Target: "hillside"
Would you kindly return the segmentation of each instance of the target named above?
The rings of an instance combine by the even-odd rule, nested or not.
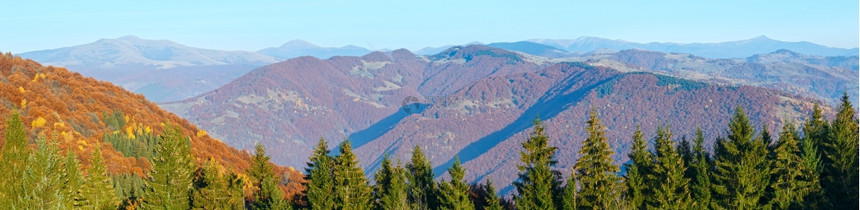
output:
[[[143,93],[150,101],[160,102],[180,100],[217,88],[259,66],[277,62],[276,58],[254,52],[240,51],[225,51],[195,48],[183,45],[167,40],[153,40],[143,39],[133,36],[125,36],[114,39],[102,39],[92,43],[55,49],[21,53],[21,57],[28,58],[49,65],[65,67],[83,75],[110,82],[137,93]]]
[[[8,53],[0,57],[0,91],[2,95],[0,110],[0,118],[7,119],[14,110],[19,111],[31,139],[39,135],[49,136],[49,141],[57,141],[61,151],[70,150],[76,152],[85,168],[89,165],[90,155],[96,145],[100,145],[104,154],[108,172],[113,175],[132,174],[143,176],[151,169],[145,149],[153,146],[148,141],[154,139],[156,135],[161,133],[165,123],[179,126],[185,136],[190,136],[191,152],[199,164],[211,158],[234,172],[242,173],[250,167],[250,155],[245,151],[235,149],[207,135],[205,131],[177,116],[161,109],[155,104],[146,100],[142,95],[132,93],[109,83],[86,77],[59,67],[45,66],[31,60],[26,60]],[[277,167],[278,174],[282,174],[288,190],[294,193],[300,190],[301,173],[291,168]],[[123,145],[115,145],[109,141],[114,141]],[[4,131],[6,124],[0,125]]]
[[[858,96],[858,56],[841,56],[829,57],[806,55],[787,50],[780,50],[738,59],[710,59],[688,54],[672,54],[652,51],[634,50],[624,50],[619,52],[590,54],[582,57],[571,57],[559,60],[581,61],[592,65],[609,67],[625,71],[641,71],[650,72],[705,82],[730,85],[746,85],[763,87],[816,98],[834,104],[839,101],[843,91],[847,92],[856,103]]]
[[[209,130],[211,134],[238,148],[248,148],[256,138],[272,149],[296,153],[275,155],[272,160],[288,166],[306,162],[315,141],[322,136],[333,145],[349,137],[367,173],[375,170],[386,151],[395,159],[408,160],[410,149],[419,144],[434,163],[438,176],[458,156],[467,168],[466,179],[478,182],[489,176],[501,186],[508,186],[515,176],[514,156],[532,120],[539,116],[546,121],[553,144],[563,148],[560,155],[560,167],[570,167],[584,133],[583,124],[586,111],[591,105],[599,109],[606,124],[613,131],[608,134],[617,153],[624,154],[628,149],[633,125],[641,124],[645,133],[653,133],[658,125],[668,124],[680,135],[690,135],[697,125],[703,128],[709,143],[721,134],[732,110],[738,106],[746,108],[756,126],[765,125],[773,131],[786,120],[796,119],[809,111],[814,100],[759,87],[712,84],[641,72],[626,72],[580,63],[555,63],[547,59],[480,45],[453,47],[439,54],[422,57],[401,49],[388,54],[376,52],[360,57],[335,57],[325,60],[308,57],[297,58],[258,69],[216,90],[192,99],[161,105],[166,109],[178,114]],[[625,162],[626,155],[616,155],[616,163]]]

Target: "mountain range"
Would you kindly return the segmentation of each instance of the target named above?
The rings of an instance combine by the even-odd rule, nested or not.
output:
[[[290,41],[278,48],[267,48],[258,52],[240,51],[225,51],[190,47],[167,40],[154,40],[142,39],[135,36],[124,36],[114,39],[103,39],[87,44],[61,48],[21,53],[20,56],[38,61],[47,65],[62,66],[90,77],[114,83],[134,92],[142,94],[149,100],[160,102],[174,101],[192,97],[217,88],[238,77],[256,68],[291,58],[308,55],[326,58],[336,55],[362,55],[371,51],[360,47],[348,46],[341,48],[329,48],[321,47],[299,40]]]
[[[387,153],[396,159],[407,160],[413,146],[420,146],[433,162],[438,176],[459,156],[467,170],[466,179],[478,182],[488,177],[510,190],[510,184],[516,177],[516,157],[520,142],[525,139],[533,120],[537,118],[544,120],[553,145],[560,148],[558,167],[567,169],[577,157],[577,149],[584,138],[584,123],[587,111],[596,108],[610,131],[607,135],[615,152],[616,164],[624,163],[630,143],[630,136],[638,124],[647,135],[653,133],[659,125],[670,126],[678,136],[690,136],[697,126],[703,128],[710,143],[725,131],[730,112],[739,107],[745,108],[755,123],[773,130],[788,120],[795,120],[809,111],[815,99],[761,87],[690,80],[666,75],[645,69],[634,71],[629,68],[613,68],[581,62],[562,61],[480,45],[453,47],[432,56],[420,56],[403,49],[387,52],[373,52],[363,56],[338,56],[323,60],[312,57],[299,57],[257,69],[217,89],[196,97],[177,102],[161,104],[162,107],[207,129],[211,135],[239,148],[248,148],[257,141],[280,153],[273,153],[273,161],[287,165],[300,165],[306,162],[312,147],[318,138],[326,138],[334,146],[346,139],[350,139],[367,173],[374,171],[383,155]]]
[[[529,41],[551,46],[571,52],[578,53],[585,53],[601,49],[623,50],[628,49],[637,49],[670,53],[683,53],[712,58],[743,58],[758,54],[773,52],[781,49],[785,49],[804,54],[826,56],[854,56],[858,55],[858,48],[853,48],[849,49],[829,47],[807,42],[790,42],[774,40],[765,36],[761,36],[746,40],[712,43],[663,43],[659,42],[643,43],[639,43],[620,40],[616,40],[594,37],[582,37],[575,39],[534,39]]]
[[[21,53],[20,56],[38,61],[45,64],[66,67],[84,75],[111,82],[134,92],[142,94],[148,99],[159,103],[180,100],[196,96],[219,87],[258,67],[301,56],[310,56],[325,59],[335,56],[357,56],[368,54],[370,50],[352,45],[341,47],[321,47],[302,40],[292,40],[278,47],[266,48],[256,52],[244,51],[224,51],[189,47],[167,40],[149,40],[131,36],[125,36],[115,39],[102,39],[92,43],[75,46]],[[548,39],[488,44],[490,46],[549,58],[580,57],[598,53],[616,52],[627,49],[639,49],[669,53],[678,52],[716,58],[727,57],[746,57],[785,49],[804,54],[822,56],[846,56],[857,55],[857,49],[844,49],[827,47],[806,42],[786,42],[773,40],[764,36],[742,41],[702,44],[650,43],[645,44],[590,37],[583,37],[573,40],[552,40]],[[453,45],[438,47],[428,47],[415,52],[420,55],[432,55],[444,51]],[[480,44],[475,41],[468,44]]]

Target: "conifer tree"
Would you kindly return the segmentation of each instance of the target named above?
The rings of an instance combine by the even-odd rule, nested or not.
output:
[[[549,139],[545,133],[545,128],[539,118],[534,121],[534,129],[527,140],[522,143],[523,151],[520,151],[520,159],[522,165],[518,165],[519,175],[519,179],[513,183],[519,193],[516,198],[516,205],[518,209],[554,209],[555,205],[553,192],[561,185],[557,181],[556,173],[550,168],[556,164],[555,156],[557,148],[549,145]]]
[[[333,174],[334,160],[328,155],[330,151],[327,147],[326,141],[321,137],[312,154],[306,170],[307,176],[306,191],[305,193],[308,200],[308,206],[313,209],[333,209],[335,205],[334,200],[334,181]]]
[[[85,197],[87,203],[83,207],[87,209],[112,209],[116,207],[119,201],[116,197],[110,178],[107,173],[106,167],[104,163],[100,144],[94,144],[96,145],[92,154],[90,167],[87,171],[87,176],[83,187],[82,193]],[[187,200],[187,197],[183,197]]]
[[[225,173],[226,169],[213,159],[211,159],[205,163],[203,167],[199,168],[194,179],[194,184],[192,208],[197,209],[239,209],[244,208],[244,196],[241,185],[234,184],[231,175]]]
[[[822,153],[826,149],[825,140],[826,142],[830,132],[830,125],[824,118],[819,104],[815,103],[813,108],[813,112],[804,124],[804,142],[808,143],[817,148],[816,154],[820,157],[824,163],[827,157]]]
[[[497,196],[495,188],[491,179],[488,178],[484,186],[482,187],[484,187],[483,191],[485,192],[482,199],[486,205],[483,209],[486,210],[502,210],[501,202],[498,196]]]
[[[369,209],[372,207],[371,203],[372,197],[371,193],[372,189],[368,186],[368,182],[364,175],[363,171],[359,165],[357,158],[352,151],[350,142],[348,139],[340,145],[340,154],[336,159],[336,164],[334,168],[335,180],[335,201],[338,209]]]
[[[64,201],[63,208],[70,209],[77,207],[81,207],[86,201],[84,197],[81,193],[82,186],[84,183],[84,178],[81,172],[80,165],[77,159],[77,156],[75,152],[71,150],[67,150],[63,167],[61,181],[62,182],[61,193],[63,193]]]
[[[858,143],[858,124],[855,111],[849,99],[847,93],[843,93],[842,100],[836,117],[831,124],[829,135],[825,141],[824,148],[825,163],[824,170],[826,175],[823,180],[822,184],[826,194],[833,206],[839,209],[858,209],[858,173]]]
[[[712,165],[708,151],[706,151],[703,145],[704,143],[704,137],[701,128],[697,127],[695,134],[696,136],[694,140],[693,153],[695,159],[691,167],[693,172],[690,187],[692,198],[692,206],[700,209],[715,208],[712,204],[711,185],[711,176],[710,176]]]
[[[469,199],[469,186],[464,182],[462,180],[465,174],[465,169],[460,164],[459,158],[455,158],[453,165],[448,171],[448,172],[451,177],[451,181],[441,183],[439,191],[440,208],[444,209],[463,210],[469,210],[474,209],[474,206]]]
[[[818,149],[816,145],[812,143],[810,138],[803,137],[805,138],[800,138],[800,154],[803,168],[807,170],[799,179],[808,184],[804,197],[803,208],[806,209],[819,209],[824,207],[827,201],[821,186],[820,177],[820,173],[822,166],[822,162],[820,157],[818,154]]]
[[[26,183],[28,192],[24,195],[28,208],[41,209],[54,209],[61,208],[64,204],[64,195],[61,191],[62,185],[62,172],[63,168],[59,157],[57,145],[54,143],[48,143],[44,136],[39,136],[36,141],[37,149],[30,156],[29,164],[26,169],[23,182]]]
[[[735,209],[750,209],[761,205],[765,191],[769,183],[769,169],[767,157],[767,150],[761,137],[754,137],[754,130],[742,108],[738,107],[729,125],[730,129],[727,133],[727,139],[717,141],[715,156],[715,166],[714,177],[716,182],[713,186],[714,191],[719,197],[719,204],[722,208]]]
[[[392,166],[392,164],[387,153],[386,153],[380,167],[375,176],[376,185],[374,187],[375,202],[377,209],[409,209],[407,198],[406,174],[405,169],[401,168],[400,163],[396,166]]]
[[[25,192],[25,185],[21,181],[24,176],[25,168],[29,165],[28,161],[30,150],[27,146],[29,141],[26,134],[22,121],[18,112],[15,110],[7,121],[7,126],[5,132],[5,142],[0,153],[0,172],[4,173],[0,178],[0,209],[24,208],[21,197]]]
[[[647,149],[647,145],[643,138],[641,129],[638,125],[636,130],[633,135],[633,143],[631,151],[628,155],[630,162],[625,164],[626,170],[625,180],[626,190],[626,197],[630,205],[637,209],[644,209],[647,195],[651,194],[649,186],[646,180],[650,171],[653,156]]]
[[[412,209],[436,209],[436,187],[433,179],[434,177],[430,161],[426,159],[420,147],[417,145],[413,148],[411,162],[406,165],[406,168],[409,172],[408,177],[408,200]]]
[[[589,135],[579,152],[580,156],[575,165],[581,189],[578,193],[577,203],[581,208],[604,209],[610,209],[619,206],[615,201],[618,196],[617,187],[619,179],[616,174],[619,170],[618,166],[614,165],[611,157],[613,152],[609,146],[608,140],[605,136],[605,128],[600,122],[596,110],[592,107],[587,125],[586,131]]]
[[[180,126],[167,125],[157,146],[155,155],[152,159],[152,168],[149,173],[150,177],[146,183],[148,189],[144,193],[143,198],[144,200],[143,207],[149,209],[188,209],[190,205],[189,201],[191,196],[192,180],[193,173],[195,168],[192,155],[190,151],[190,143],[187,137],[182,136],[182,132]]]
[[[273,165],[269,162],[270,158],[266,154],[265,148],[260,144],[258,143],[255,148],[255,153],[252,159],[252,164],[247,173],[250,177],[253,183],[252,184],[254,187],[252,209],[291,209],[292,206],[287,203],[284,199],[283,191],[279,188]]]
[[[774,158],[771,162],[771,182],[769,188],[770,206],[777,209],[798,209],[803,207],[802,203],[809,184],[801,178],[806,173],[812,172],[803,168],[802,160],[800,156],[800,149],[796,140],[798,136],[792,123],[787,123],[783,126],[783,130],[780,134],[780,137],[774,148]]]
[[[671,139],[672,135],[669,127],[663,128],[661,127],[657,129],[657,135],[655,143],[655,160],[653,168],[653,173],[650,175],[654,181],[652,187],[654,192],[653,199],[648,205],[656,209],[684,209],[689,207],[690,194],[689,189],[689,179],[685,177],[686,168],[682,159],[678,152],[675,150]]]
[[[577,197],[577,190],[576,169],[572,167],[571,174],[567,180],[567,182],[563,189],[563,204],[560,209],[577,209],[577,203],[576,201]]]

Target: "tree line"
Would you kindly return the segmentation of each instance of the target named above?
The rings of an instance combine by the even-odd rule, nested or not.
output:
[[[131,138],[154,143],[141,152],[130,151],[135,146],[122,146],[121,152],[146,157],[152,166],[146,177],[108,174],[100,147],[96,145],[88,168],[84,169],[73,151],[59,151],[56,141],[39,134],[33,148],[18,112],[13,112],[7,123],[5,143],[0,151],[0,208],[5,209],[345,209],[693,209],[856,209],[858,200],[858,124],[855,111],[846,94],[833,121],[826,121],[818,105],[803,124],[786,123],[776,136],[763,126],[757,131],[741,108],[736,109],[725,135],[716,139],[712,152],[705,148],[702,131],[698,129],[692,142],[676,138],[668,125],[658,128],[650,146],[639,128],[631,137],[633,146],[628,155],[630,160],[622,166],[614,165],[604,126],[593,108],[589,115],[586,128],[588,135],[579,151],[579,157],[566,178],[555,165],[558,148],[551,146],[540,118],[534,121],[534,127],[520,152],[519,175],[513,184],[517,193],[507,198],[498,196],[492,182],[468,184],[464,179],[465,171],[457,158],[447,172],[450,178],[435,180],[431,163],[418,146],[414,147],[409,162],[394,161],[386,154],[371,181],[366,177],[348,140],[340,144],[338,155],[332,155],[324,138],[320,139],[309,160],[306,170],[305,191],[294,198],[286,198],[264,148],[257,144],[250,168],[242,173],[234,173],[212,159],[198,165],[190,151],[190,137],[183,136],[179,127],[167,124],[162,134],[148,137],[149,131],[121,133],[106,134],[105,141],[123,145]],[[122,123],[113,122],[122,114],[104,114],[108,126],[122,128]]]

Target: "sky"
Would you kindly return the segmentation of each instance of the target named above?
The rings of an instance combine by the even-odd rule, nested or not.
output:
[[[407,48],[413,50],[429,47],[462,44],[475,41],[484,43],[520,41],[530,39],[573,39],[586,36],[641,42],[707,43],[749,39],[762,35],[781,41],[807,41],[833,47],[849,48],[858,47],[858,12],[860,8],[855,0],[822,1],[762,0],[732,0],[710,1],[701,0],[619,1],[615,0],[517,1],[502,0],[450,1],[343,1],[317,0],[249,1],[88,1],[36,1],[5,1],[0,8],[0,52],[20,53],[89,43],[100,39],[134,35],[144,39],[171,40],[185,45],[207,49],[256,51],[268,47],[277,47],[290,40],[301,39],[323,46],[356,45],[374,50]]]

